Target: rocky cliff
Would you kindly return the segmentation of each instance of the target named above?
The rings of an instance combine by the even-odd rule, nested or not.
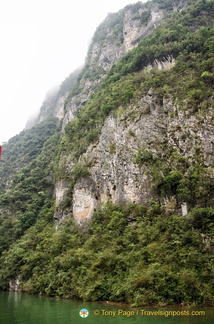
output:
[[[90,219],[94,211],[101,204],[110,201],[114,203],[128,203],[147,204],[152,198],[161,196],[158,188],[166,173],[174,172],[179,166],[179,157],[187,165],[179,170],[188,178],[188,168],[193,168],[197,154],[206,170],[207,177],[213,178],[212,164],[213,134],[210,128],[212,121],[212,111],[210,106],[206,112],[200,110],[195,113],[193,109],[188,109],[186,99],[182,100],[166,93],[159,95],[152,87],[141,95],[137,94],[137,98],[132,98],[133,103],[127,105],[120,103],[118,111],[107,117],[99,131],[99,135],[94,143],[89,146],[84,154],[79,157],[78,164],[87,165],[88,175],[76,181],[72,194],[66,185],[62,187],[63,179],[56,183],[56,206],[55,219],[59,220],[67,214],[60,209],[60,203],[69,195],[72,202],[71,207],[67,212],[72,214],[79,224],[83,224]],[[77,93],[69,96],[66,102],[62,126],[63,130],[68,122],[72,120],[78,110],[86,104],[96,88],[116,61],[129,52],[127,56],[121,64],[121,70],[128,61],[129,55],[135,57],[129,51],[138,45],[139,41],[153,31],[166,15],[166,10],[160,8],[156,2],[144,5],[139,3],[134,6],[128,6],[116,15],[110,15],[97,30],[90,47],[86,65],[78,80]],[[170,73],[171,69],[176,68],[176,57],[179,53],[173,53],[173,49],[165,54],[159,54],[158,58],[153,57],[143,63],[143,71],[152,77],[151,73]],[[161,204],[173,212],[188,214],[188,199],[182,196],[176,199],[172,193],[169,197],[161,197]],[[61,164],[71,174],[75,168],[76,161],[73,154],[61,157]],[[186,8],[187,2],[181,1],[174,4],[172,11],[180,13]],[[141,153],[148,154],[148,161],[139,162]],[[162,169],[164,165],[168,170],[165,174]],[[119,89],[120,95],[125,89]],[[158,167],[160,172],[155,171]]]
[[[205,117],[201,111],[194,115],[190,112],[182,110],[168,98],[163,98],[162,102],[150,91],[147,95],[142,97],[135,105],[128,105],[126,109],[122,109],[115,115],[109,116],[102,127],[98,142],[90,145],[86,152],[79,158],[79,163],[83,165],[90,161],[92,165],[88,167],[89,174],[76,182],[74,186],[72,212],[78,223],[82,224],[88,221],[97,207],[106,202],[147,204],[154,197],[158,198],[158,194],[154,187],[159,184],[154,175],[154,170],[159,164],[160,172],[159,177],[161,177],[163,165],[170,167],[178,162],[179,158],[188,165],[184,169],[187,175],[188,169],[193,167],[199,149],[201,162],[206,168],[207,177],[214,177],[213,168],[213,149],[214,137],[212,129],[212,109],[207,110]],[[188,209],[182,212],[182,206],[189,204],[184,198],[177,201],[172,193],[170,198],[162,198],[162,204],[172,212],[176,212],[187,215]],[[61,182],[56,187],[56,202],[62,201],[63,197],[62,192],[66,195],[66,191]],[[136,162],[136,157],[142,150],[142,164]],[[72,170],[72,162],[67,161]],[[143,158],[143,151],[145,155],[145,162]]]
[[[73,73],[63,83],[60,90],[47,96],[41,109],[40,115],[36,121],[37,123],[40,122],[50,114],[63,121],[63,130],[67,123],[73,119],[79,109],[86,103],[90,96],[95,90],[97,85],[106,75],[112,66],[114,64],[129,51],[138,45],[142,39],[152,33],[155,28],[162,22],[170,11],[181,11],[187,5],[187,1],[178,1],[174,3],[173,7],[161,8],[160,4],[154,1],[146,4],[139,2],[134,5],[130,5],[121,10],[117,13],[110,13],[101,25],[96,30],[89,48],[84,67]],[[73,85],[76,80],[75,88]]]
[[[92,40],[84,66],[70,75],[59,88],[49,93],[33,126],[10,140],[4,147],[4,160],[0,166],[0,289],[24,290],[29,293],[89,300],[108,300],[128,303],[135,306],[177,304],[213,304],[213,295],[211,281],[213,277],[212,255],[213,249],[214,182],[213,155],[214,134],[213,115],[213,32],[214,2],[209,0],[154,0],[143,4],[139,2],[108,16],[97,29]]]

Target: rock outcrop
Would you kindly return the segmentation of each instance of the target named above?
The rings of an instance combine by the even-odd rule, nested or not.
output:
[[[186,111],[182,111],[168,99],[164,99],[161,105],[156,98],[151,93],[141,99],[138,105],[128,107],[122,115],[114,116],[112,115],[107,118],[102,129],[98,144],[90,146],[87,151],[81,158],[82,164],[86,160],[94,161],[93,166],[89,169],[90,175],[87,180],[81,179],[75,184],[74,191],[73,214],[78,223],[82,223],[89,220],[94,210],[98,206],[109,201],[113,203],[130,203],[147,204],[149,200],[155,197],[154,183],[156,179],[152,176],[152,160],[142,166],[134,162],[137,152],[142,148],[150,152],[153,156],[153,160],[158,159],[164,163],[169,162],[166,153],[166,146],[170,147],[187,159],[190,165],[194,163],[195,155],[195,151],[198,146],[203,153],[205,163],[211,176],[214,177],[212,166],[214,161],[211,153],[213,149],[214,136],[207,121],[211,118],[212,114],[211,109],[204,120],[201,119],[200,112],[194,116]],[[187,205],[185,201],[179,203],[175,203],[172,212],[180,212],[184,217],[187,213]],[[166,200],[162,200],[163,205],[169,206]],[[133,119],[134,114],[137,116]]]
[[[92,40],[86,60],[81,79],[79,81],[79,92],[77,95],[73,95],[67,102],[65,108],[65,114],[63,120],[63,130],[69,121],[70,121],[75,117],[76,113],[88,100],[93,91],[94,87],[98,84],[114,64],[129,51],[138,45],[141,40],[152,32],[161,22],[164,18],[165,12],[158,7],[155,3],[148,8],[142,3],[139,2],[135,5],[130,5],[121,10],[117,13],[109,14],[102,24],[97,29]],[[142,20],[142,14],[147,12],[148,16],[147,20]]]
[[[109,202],[116,203],[129,203],[146,204],[156,196],[154,174],[154,161],[158,160],[163,164],[170,164],[168,153],[169,149],[173,150],[179,155],[188,160],[189,165],[193,165],[198,147],[203,157],[203,162],[212,178],[213,176],[211,166],[213,162],[212,154],[214,138],[209,126],[212,118],[211,111],[207,111],[205,117],[200,111],[194,115],[190,109],[182,109],[169,97],[157,97],[151,88],[147,94],[142,96],[135,104],[120,108],[118,113],[111,114],[105,121],[97,143],[90,146],[85,154],[80,157],[79,163],[84,165],[85,161],[91,161],[91,165],[88,169],[89,175],[78,180],[74,186],[72,196],[72,206],[70,212],[74,217],[78,224],[85,224],[90,218],[94,210],[103,203]],[[79,110],[85,105],[97,86],[116,62],[129,51],[138,45],[141,40],[152,32],[163,20],[166,12],[155,3],[148,5],[138,3],[133,6],[128,6],[116,14],[110,14],[97,30],[90,46],[85,66],[77,79],[76,86],[70,93],[66,100],[64,107],[64,117],[59,111],[58,115],[62,120],[62,133],[68,123],[73,120]],[[184,216],[188,214],[188,205],[186,201],[176,201],[175,197],[162,198],[162,205],[170,212],[178,212]],[[160,60],[156,59],[152,63],[144,67],[148,74],[151,69],[170,70],[175,66],[175,58],[171,55],[167,55]],[[136,164],[136,156],[141,148],[153,156],[151,160],[143,165]],[[179,1],[173,6],[173,11],[182,11],[186,5],[186,1]],[[67,169],[71,172],[74,164],[71,156],[65,156]],[[56,201],[60,201],[62,190],[64,200],[67,191],[62,188],[59,194],[56,189]],[[56,214],[60,215],[59,207]],[[58,221],[62,218],[57,216]]]

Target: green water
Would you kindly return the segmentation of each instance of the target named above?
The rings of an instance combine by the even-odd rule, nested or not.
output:
[[[194,324],[214,324],[214,308],[200,308],[188,310],[177,308],[163,308],[155,309],[143,307],[139,309],[132,309],[128,307],[109,305],[101,303],[85,303],[78,301],[74,301],[56,300],[48,298],[28,295],[11,292],[0,292],[0,324],[74,324],[85,323],[90,324],[94,323],[105,324],[124,324],[128,323],[133,324]],[[79,312],[82,308],[86,308],[89,312],[88,318],[81,318]],[[203,315],[186,315],[193,311],[197,312],[202,311],[206,313]],[[171,314],[174,310],[174,316]],[[183,310],[183,314],[179,313]]]

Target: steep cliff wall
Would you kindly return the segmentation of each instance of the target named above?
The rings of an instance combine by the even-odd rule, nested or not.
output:
[[[62,131],[64,132],[65,127],[75,116],[77,112],[88,100],[98,85],[115,63],[128,52],[138,45],[141,40],[153,32],[157,27],[165,18],[170,11],[181,11],[187,6],[187,1],[180,1],[174,3],[173,7],[162,8],[161,4],[157,1],[145,3],[138,2],[134,5],[129,5],[122,9],[117,13],[113,13],[109,14],[102,24],[96,30],[89,48],[84,66],[71,74],[62,84],[59,90],[55,89],[51,90],[47,95],[42,106],[38,117],[28,123],[26,127],[27,129],[42,121],[49,116],[62,120]]]
[[[133,86],[130,80],[124,81],[124,88],[119,89],[118,94],[122,99],[117,111],[107,116],[96,140],[78,160],[79,164],[87,167],[88,173],[75,182],[72,193],[65,190],[62,200],[68,195],[72,202],[71,207],[66,212],[73,215],[79,225],[88,221],[96,208],[105,202],[146,204],[152,199],[158,199],[165,208],[184,215],[188,213],[189,204],[191,199],[183,194],[185,185],[191,187],[187,184],[196,163],[206,168],[203,175],[213,181],[212,157],[213,143],[213,134],[210,128],[212,121],[212,112],[209,101],[206,111],[200,108],[201,104],[193,103],[191,108],[186,99],[167,94],[170,85],[163,81],[163,88],[159,93],[152,86],[152,79],[163,77],[167,71],[170,79],[170,72],[174,68],[179,69],[179,64],[182,64],[182,57],[177,65],[174,55],[178,56],[179,52],[172,48],[171,52],[165,49],[169,40],[167,35],[164,50],[165,55],[158,53],[159,57],[149,61],[139,60],[140,50],[136,49],[136,54],[131,54],[125,58],[119,64],[121,70],[125,71],[124,65],[132,58],[137,61],[135,67],[144,66],[144,78],[151,79],[150,86],[147,91],[142,87],[142,95],[140,92],[141,84]],[[94,85],[100,82],[112,65],[116,61],[129,50],[137,46],[138,42],[156,28],[156,24],[160,23],[164,16],[164,10],[157,7],[156,3],[148,8],[141,5],[134,9],[130,6],[119,12],[118,16],[108,17],[95,34],[87,60],[87,68],[92,70],[99,67],[103,72],[98,80],[92,80],[90,73],[81,75],[79,93],[68,100],[63,126],[73,119],[77,111],[86,104],[94,90]],[[73,172],[76,162],[71,151],[71,155],[61,156],[61,160],[68,174]],[[186,7],[187,3],[182,1],[173,6],[173,11],[180,12]],[[123,104],[125,95],[130,96],[132,104]],[[60,220],[60,204],[56,210],[55,217]],[[146,23],[142,23],[142,17],[146,17],[145,13],[149,12]],[[110,108],[119,99],[116,95],[114,101],[110,103]],[[138,95],[132,97],[133,87]],[[103,107],[102,98],[97,108]],[[118,19],[124,23],[118,28]],[[117,81],[119,71],[119,67],[115,73]],[[117,26],[117,37],[113,34]],[[112,86],[110,91],[114,92],[116,88]],[[167,181],[175,182],[173,185],[165,182]],[[199,25],[195,25],[195,30],[199,29]],[[81,102],[75,104],[78,97]],[[155,45],[151,42],[152,51]],[[209,13],[204,11],[205,16]],[[134,70],[131,66],[130,71]]]
[[[213,36],[214,2],[209,0],[154,0],[143,5],[138,3],[108,17],[97,30],[91,44],[85,67],[80,71],[69,76],[61,86],[59,91],[54,93],[45,101],[35,126],[14,137],[4,146],[5,160],[0,165],[0,289],[22,290],[29,293],[66,298],[78,298],[89,301],[106,300],[129,303],[135,306],[178,304],[183,305],[213,305],[212,279],[213,275],[213,246],[214,189],[213,148],[214,140],[213,107]]]
[[[70,82],[66,92],[59,91],[53,103],[44,102],[44,108],[42,108],[38,122],[47,116],[47,108],[52,110],[53,115],[63,121],[62,126],[63,132],[65,127],[75,116],[77,112],[88,100],[90,96],[95,90],[97,86],[106,75],[112,66],[114,64],[129,51],[138,45],[140,41],[151,33],[164,19],[166,15],[166,9],[161,9],[158,3],[152,2],[147,4],[139,2],[134,5],[130,5],[121,10],[117,13],[109,14],[102,24],[98,27],[93,37],[83,69],[80,75],[74,74],[76,83],[74,87]],[[181,1],[170,10],[181,10],[186,6],[186,2]]]
[[[101,132],[98,143],[90,146],[85,154],[80,158],[79,163],[85,164],[85,161],[91,161],[92,165],[88,170],[90,174],[75,183],[73,194],[73,215],[79,224],[89,220],[94,210],[102,203],[110,202],[115,203],[128,203],[147,204],[151,199],[158,198],[157,186],[159,180],[154,176],[163,177],[164,171],[164,166],[176,170],[176,156],[189,166],[183,172],[188,174],[188,168],[193,168],[198,150],[200,150],[201,164],[206,166],[207,176],[214,178],[213,165],[213,151],[214,135],[211,128],[212,112],[211,107],[204,116],[203,111],[193,115],[189,112],[182,110],[169,99],[164,98],[162,103],[151,92],[145,96],[141,98],[139,102],[120,110],[107,118]],[[162,204],[172,212],[182,213],[182,206],[187,203],[184,198],[175,200],[172,193],[169,202],[166,197],[162,199]],[[145,158],[142,157],[142,163],[138,163],[136,157],[139,152],[145,153]],[[174,206],[171,205],[174,199]]]
[[[63,131],[67,124],[73,119],[79,109],[87,102],[91,95],[95,90],[97,86],[106,75],[112,66],[124,55],[138,45],[141,40],[153,32],[153,31],[164,19],[166,15],[166,9],[161,9],[159,3],[152,2],[147,4],[139,2],[134,5],[130,5],[121,10],[117,13],[109,14],[102,24],[97,29],[93,37],[91,45],[90,45],[85,65],[76,86],[75,91],[71,91],[66,103],[65,110],[65,114],[63,120]],[[186,4],[181,1],[179,2],[180,10],[184,8]],[[172,10],[178,10],[176,4]]]

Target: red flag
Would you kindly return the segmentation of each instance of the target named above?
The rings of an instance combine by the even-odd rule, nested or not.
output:
[[[0,146],[0,160],[2,157],[2,146]]]

